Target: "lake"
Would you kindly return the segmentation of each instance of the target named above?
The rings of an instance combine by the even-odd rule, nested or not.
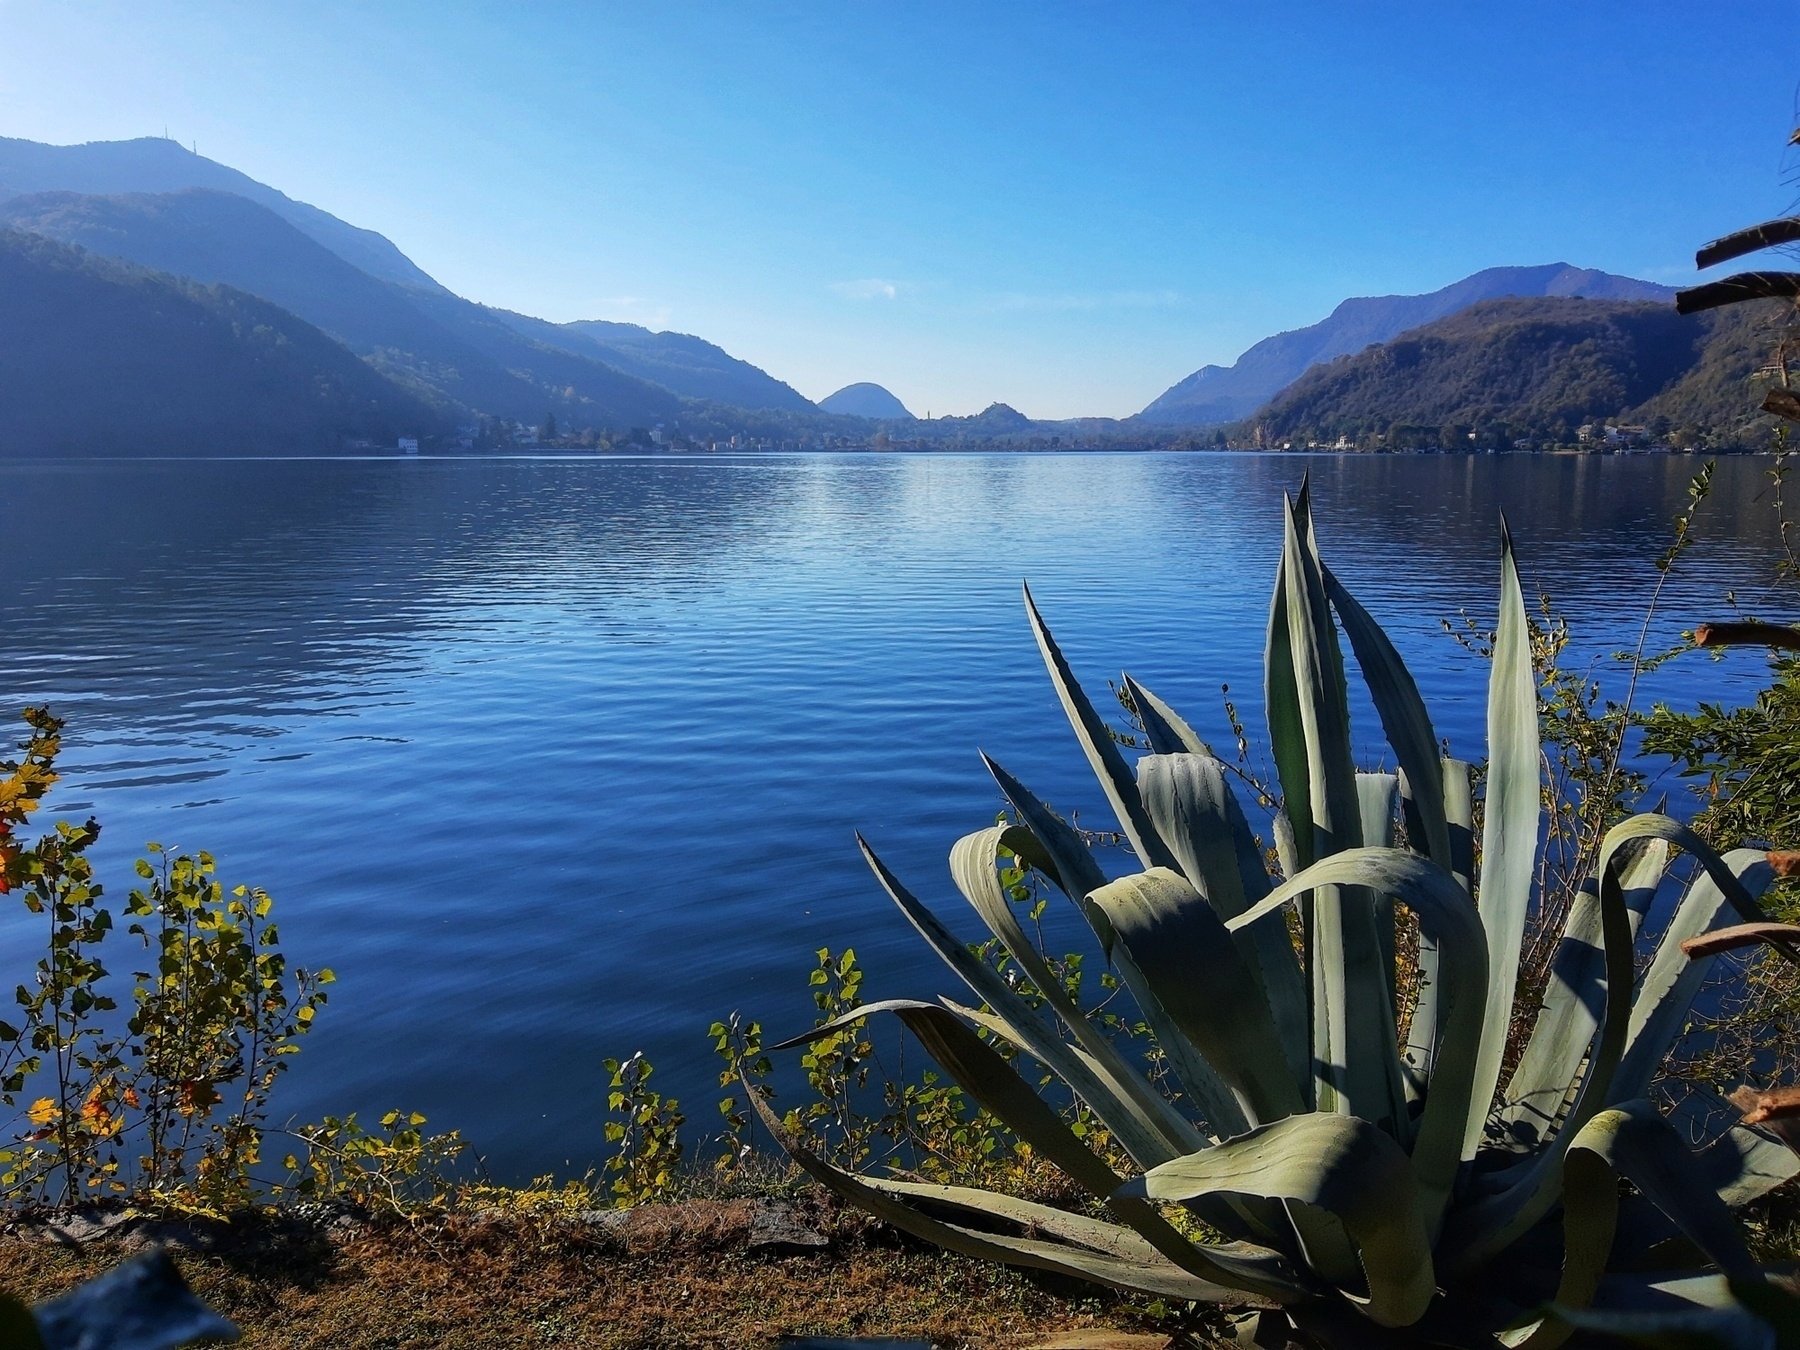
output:
[[[706,1026],[737,1008],[784,1036],[811,1022],[805,978],[817,947],[856,947],[870,998],[951,992],[951,980],[882,895],[856,854],[855,829],[962,933],[977,932],[944,861],[956,837],[991,822],[1000,800],[974,752],[983,747],[1042,796],[1096,826],[1108,815],[1046,680],[1018,598],[1023,578],[1097,703],[1122,667],[1181,709],[1204,735],[1229,746],[1221,684],[1260,741],[1260,658],[1285,490],[1312,471],[1322,553],[1405,652],[1455,753],[1481,756],[1486,668],[1443,633],[1443,618],[1492,622],[1500,509],[1516,534],[1528,594],[1541,584],[1571,620],[1582,659],[1633,645],[1696,459],[1678,456],[1341,457],[1234,453],[0,463],[0,501],[10,542],[0,562],[0,705],[47,702],[70,722],[55,815],[103,819],[102,870],[119,905],[142,841],[216,854],[223,878],[270,889],[291,960],[334,967],[340,982],[275,1102],[298,1119],[401,1106],[466,1132],[504,1180],[594,1165],[604,1156],[605,1058],[644,1049],[689,1116],[691,1146],[715,1130],[717,1090]],[[1650,645],[1725,611],[1724,591],[1776,618],[1766,459],[1723,459],[1692,550],[1667,583]],[[1765,667],[1749,652],[1683,658],[1656,673],[1647,694],[1677,702],[1743,696]],[[0,988],[26,978],[40,930],[9,897],[0,909]],[[1377,729],[1365,702],[1352,715],[1372,762]]]

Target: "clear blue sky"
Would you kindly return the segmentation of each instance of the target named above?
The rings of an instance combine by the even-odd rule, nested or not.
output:
[[[385,234],[458,293],[551,318],[610,317],[703,334],[817,397],[856,379],[886,383],[917,412],[970,412],[1001,399],[1036,417],[1130,413],[1203,362],[1227,363],[1258,337],[1318,320],[1346,295],[1428,291],[1484,266],[1565,261],[1669,282],[1687,278],[1699,242],[1790,206],[1783,151],[1800,81],[1800,3],[1329,4],[867,3],[162,4],[0,0],[0,133],[59,143],[169,133],[289,193]]]

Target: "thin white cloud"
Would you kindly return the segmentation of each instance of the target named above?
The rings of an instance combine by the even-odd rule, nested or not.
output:
[[[832,283],[830,289],[843,298],[862,301],[879,300],[895,300],[905,287],[904,283],[875,278]]]

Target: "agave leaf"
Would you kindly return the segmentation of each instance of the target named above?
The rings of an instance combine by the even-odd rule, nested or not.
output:
[[[1489,757],[1478,908],[1487,934],[1490,963],[1487,1013],[1475,1077],[1475,1098],[1482,1108],[1470,1116],[1465,1152],[1472,1152],[1484,1129],[1486,1109],[1498,1085],[1511,1019],[1524,927],[1529,907],[1540,825],[1541,750],[1536,684],[1531,658],[1528,624],[1510,534],[1502,520],[1501,586],[1487,710]]]
[[[1013,1133],[1091,1193],[1108,1203],[1108,1207],[1159,1255],[1201,1278],[1274,1296],[1293,1297],[1303,1291],[1275,1252],[1246,1246],[1227,1249],[1221,1264],[1213,1249],[1196,1247],[1172,1227],[1153,1206],[1141,1200],[1115,1195],[1124,1180],[1086,1146],[1018,1073],[952,1011],[936,1004],[909,1000],[891,1000],[860,1008],[774,1048],[779,1049],[830,1034],[875,1012],[896,1013],[936,1062],[984,1108],[1007,1126]],[[1115,1250],[1113,1254],[1143,1259],[1148,1253]]]
[[[1362,838],[1366,846],[1390,848],[1395,844],[1394,814],[1397,796],[1398,778],[1393,774],[1357,772],[1356,778]],[[1396,958],[1393,902],[1391,897],[1376,893],[1374,900],[1375,936],[1381,952],[1382,967],[1387,976],[1389,1007],[1393,1008],[1396,998]]]
[[[1413,845],[1447,870],[1453,867],[1439,764],[1438,742],[1429,714],[1410,672],[1384,631],[1328,568],[1322,571],[1328,596],[1339,617],[1401,771],[1418,786],[1410,800],[1418,822]],[[1384,842],[1365,833],[1364,844],[1373,845]]]
[[[1088,898],[1107,915],[1119,943],[1175,1025],[1224,1079],[1252,1124],[1268,1122],[1304,1109],[1261,990],[1227,929],[1206,900],[1173,869],[1155,868],[1110,882]]]
[[[1271,751],[1283,797],[1281,817],[1286,823],[1287,852],[1282,867],[1291,875],[1313,861],[1311,790],[1305,736],[1301,721],[1300,701],[1288,615],[1288,555],[1285,548],[1277,571],[1271,603],[1265,650],[1265,704]]]
[[[1619,1208],[1618,1179],[1626,1178],[1678,1227],[1682,1234],[1731,1277],[1757,1276],[1755,1267],[1726,1205],[1700,1180],[1693,1157],[1669,1123],[1652,1104],[1641,1099],[1601,1112],[1583,1126],[1571,1145],[1563,1164],[1564,1268],[1555,1302],[1559,1311],[1587,1308],[1598,1290],[1612,1252]],[[1566,1320],[1547,1320],[1501,1337],[1504,1342],[1521,1350],[1553,1350],[1567,1339],[1575,1327]]]
[[[1408,1157],[1391,1138],[1361,1118],[1310,1112],[1268,1125],[1208,1151],[1164,1163],[1123,1188],[1126,1194],[1174,1203],[1219,1192],[1276,1199],[1325,1211],[1339,1220],[1357,1248],[1368,1287],[1367,1296],[1344,1291],[1379,1326],[1409,1326],[1421,1317],[1436,1291],[1432,1258]]]
[[[1013,1029],[1018,1043],[1064,1081],[1096,1114],[1140,1167],[1204,1146],[1204,1138],[1138,1075],[1130,1074],[1121,1080],[1110,1078],[1105,1068],[1061,1039],[996,971],[975,957],[886,867],[859,835],[858,844],[887,893],[946,964]]]
[[[1468,896],[1449,874],[1418,854],[1396,849],[1358,849],[1327,858],[1288,881],[1227,926],[1234,928],[1254,921],[1309,890],[1326,883],[1367,886],[1392,896],[1416,913],[1422,930],[1432,937],[1440,956],[1438,1000],[1442,1016],[1442,1042],[1423,1111],[1417,1122],[1411,1158],[1424,1225],[1435,1243],[1463,1161],[1466,1118],[1478,1110],[1471,1097],[1475,1048],[1479,1041],[1488,980],[1485,935]]]
[[[1213,750],[1170,706],[1127,674],[1122,674],[1122,681],[1142,720],[1153,754],[1190,753],[1212,757]]]
[[[1645,1094],[1657,1069],[1684,1028],[1691,1006],[1713,963],[1713,955],[1691,957],[1681,949],[1683,942],[1715,928],[1734,915],[1724,892],[1710,873],[1697,877],[1681,901],[1659,941],[1656,955],[1641,981],[1634,1003],[1626,1050],[1608,1095],[1616,1102]],[[1774,880],[1773,871],[1761,850],[1741,849],[1731,851],[1720,860],[1740,886],[1753,904]]]
[[[1052,860],[1053,868],[1045,872],[1071,900],[1079,903],[1083,897],[1107,881],[1104,873],[1077,832],[984,752],[980,757],[1014,811],[1019,815]]]
[[[1699,1152],[1698,1165],[1707,1182],[1730,1208],[1738,1208],[1762,1196],[1800,1173],[1800,1156],[1785,1144],[1755,1128],[1738,1125],[1730,1128]]]
[[[1435,940],[1421,928],[1419,939],[1416,998],[1403,1057],[1403,1071],[1409,1103],[1423,1098],[1433,1070],[1437,1045],[1442,1035],[1439,959]],[[1472,894],[1473,856],[1471,770],[1465,762],[1447,758],[1441,760],[1440,773],[1452,859],[1448,870],[1467,894]]]
[[[1138,765],[1140,795],[1158,833],[1170,845],[1190,883],[1203,894],[1221,920],[1230,920],[1268,893],[1269,883],[1262,856],[1221,763],[1212,757],[1185,753],[1144,757]],[[1309,1082],[1311,1068],[1307,1029],[1307,997],[1301,968],[1281,914],[1273,914],[1233,936],[1263,995],[1297,1085]]]
[[[964,836],[953,848],[950,860],[952,875],[959,889],[1097,1065],[1107,1080],[1128,1085],[1136,1097],[1143,1074],[1127,1063],[1109,1036],[1077,1007],[1019,923],[998,879],[998,850],[1003,847],[1023,856],[1045,852],[1035,837],[1024,827],[993,827]],[[1196,1055],[1171,1055],[1171,1064],[1218,1132],[1233,1133],[1244,1126],[1235,1104],[1209,1067],[1195,1065]],[[1145,1111],[1157,1111],[1150,1099],[1163,1100],[1146,1082],[1141,1089]],[[1092,906],[1083,898],[1084,911]]]
[[[1688,1307],[1679,1310],[1633,1311],[1552,1307],[1548,1314],[1571,1328],[1659,1350],[1778,1350],[1774,1329],[1741,1308]]]
[[[1082,1247],[973,1229],[936,1220],[860,1178],[818,1157],[796,1136],[790,1134],[759,1095],[746,1087],[748,1099],[768,1130],[802,1169],[823,1185],[851,1203],[930,1243],[979,1259],[1044,1270],[1117,1288],[1146,1292],[1177,1299],[1214,1303],[1265,1305],[1273,1302],[1240,1289],[1196,1277],[1165,1258],[1126,1260]],[[992,1212],[1004,1220],[1011,1205],[1003,1203]]]
[[[1026,585],[1024,597],[1030,623],[1056,691],[1085,754],[1126,835],[1139,858],[1148,866],[1174,866],[1174,859],[1152,827],[1142,807],[1132,775],[1108,729],[1080,687],[1043,620]]]
[[[1568,1148],[1584,1126],[1603,1108],[1625,1046],[1631,1017],[1631,992],[1635,973],[1633,936],[1620,875],[1632,840],[1655,836],[1655,830],[1642,825],[1643,817],[1635,817],[1611,829],[1602,841],[1599,863],[1602,942],[1605,956],[1605,1009],[1583,1081],[1563,1127],[1508,1187],[1493,1195],[1458,1209],[1439,1247],[1440,1257],[1453,1277],[1463,1276],[1515,1241],[1548,1214],[1560,1197],[1561,1168]]]
[[[1549,1135],[1569,1097],[1597,1031],[1605,999],[1603,942],[1597,877],[1578,893],[1570,908],[1552,964],[1551,977],[1527,1047],[1509,1083],[1499,1119],[1505,1143],[1528,1152]],[[1662,841],[1646,841],[1638,848],[1621,852],[1627,859],[1621,883],[1634,934],[1667,871],[1670,847]]]
[[[1319,1108],[1358,1114],[1397,1135],[1404,1131],[1407,1114],[1399,1073],[1394,1019],[1375,926],[1374,896],[1365,890],[1347,892],[1331,887],[1314,892],[1309,929],[1315,1095]],[[1286,612],[1308,771],[1314,859],[1361,845],[1360,810],[1350,743],[1347,694],[1342,656],[1314,543],[1309,509],[1303,500],[1288,513],[1283,568],[1287,585]]]

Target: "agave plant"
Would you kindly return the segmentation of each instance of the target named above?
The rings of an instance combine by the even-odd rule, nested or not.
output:
[[[1132,772],[1025,591],[1026,610],[1057,694],[1142,871],[1109,880],[1078,832],[985,755],[1015,822],[964,836],[949,855],[956,886],[1042,998],[1034,1002],[964,944],[862,843],[882,888],[975,997],[874,1002],[787,1044],[799,1044],[876,1013],[894,1013],[975,1101],[1104,1204],[1105,1220],[982,1190],[846,1172],[789,1135],[753,1092],[765,1122],[812,1177],[903,1230],[960,1252],[1168,1298],[1241,1306],[1256,1343],[1439,1344],[1548,1350],[1571,1334],[1572,1323],[1534,1310],[1714,1304],[1730,1299],[1729,1280],[1761,1279],[1729,1211],[1800,1171],[1800,1160],[1771,1136],[1734,1126],[1695,1153],[1647,1097],[1654,1071],[1680,1032],[1713,955],[1687,956],[1681,942],[1729,923],[1764,920],[1756,900],[1772,877],[1762,852],[1716,853],[1674,819],[1653,812],[1628,819],[1605,836],[1592,882],[1574,902],[1525,1051],[1502,1083],[1540,827],[1540,738],[1529,630],[1510,540],[1502,527],[1500,604],[1490,678],[1485,806],[1476,872],[1470,766],[1444,757],[1415,683],[1386,634],[1319,558],[1305,487],[1288,506],[1266,642],[1266,707],[1283,808],[1274,821],[1282,878],[1271,878],[1227,768],[1169,705],[1126,675],[1151,751]],[[1074,901],[1148,1025],[1180,1090],[1171,1097],[1071,999],[1013,912],[1000,870],[1027,866]],[[1371,695],[1397,774],[1356,772],[1339,625]],[[1104,1160],[1014,1066],[1015,1051],[1038,1061],[1099,1120],[1131,1168]],[[1640,977],[1634,943],[1676,849],[1698,864]],[[1397,950],[1396,906],[1416,915],[1416,950]]]

